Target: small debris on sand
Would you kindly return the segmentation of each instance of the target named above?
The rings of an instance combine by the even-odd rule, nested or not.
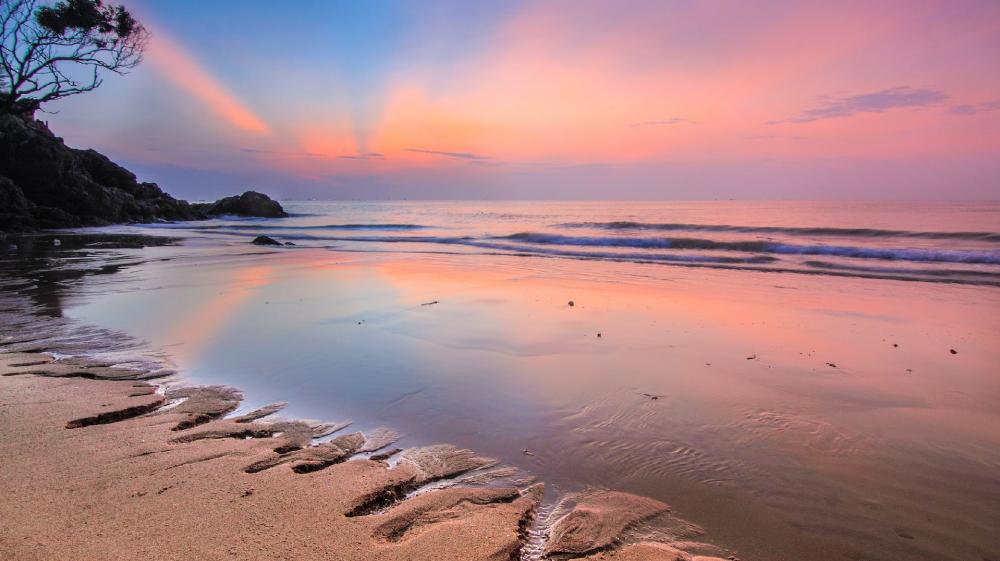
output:
[[[568,303],[569,308],[570,307],[574,307],[575,305],[574,301],[570,300]]]
[[[950,354],[954,355],[958,354],[956,350],[954,349],[950,349]]]
[[[599,331],[596,335],[597,338],[602,338],[602,333],[600,332]]]
[[[245,490],[241,493],[241,497],[247,497],[253,494],[254,492],[254,488],[250,488]]]
[[[439,301],[435,300],[434,301],[426,302],[421,304],[421,306],[429,306],[439,304]]]
[[[893,346],[894,348],[898,348],[899,347],[898,343],[894,343]]]
[[[522,454],[528,456],[535,456],[536,454],[532,451],[526,448],[521,450]]]
[[[753,360],[757,359],[757,355],[755,354],[745,358],[747,359],[745,360]]]
[[[837,366],[836,364],[831,362],[827,362],[826,365],[832,368],[837,368]]]

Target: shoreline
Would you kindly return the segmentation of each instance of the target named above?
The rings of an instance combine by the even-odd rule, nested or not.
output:
[[[371,462],[406,476],[342,513],[315,510],[307,493],[267,523],[284,526],[301,511],[314,516],[342,516],[359,527],[388,515],[397,521],[365,535],[364,551],[383,559],[382,547],[396,547],[464,520],[468,511],[521,501],[535,504],[536,522],[517,534],[523,561],[536,561],[552,540],[554,520],[564,520],[578,502],[599,528],[649,497],[672,504],[683,517],[709,530],[708,534],[654,505],[651,524],[626,518],[623,538],[611,532],[604,559],[695,557],[656,546],[629,547],[644,540],[674,543],[692,552],[747,559],[842,558],[842,552],[901,553],[898,558],[925,559],[924,552],[988,550],[992,539],[974,533],[989,523],[953,524],[947,539],[890,491],[875,490],[844,471],[853,461],[878,471],[914,459],[947,470],[935,481],[977,481],[985,475],[958,456],[941,457],[922,446],[877,456],[857,418],[891,429],[903,420],[929,426],[957,405],[954,397],[880,415],[881,402],[919,405],[942,390],[933,373],[961,360],[960,374],[972,377],[989,352],[986,333],[956,339],[957,355],[919,344],[927,327],[895,304],[929,290],[910,283],[836,285],[791,278],[772,288],[765,278],[748,292],[732,292],[734,278],[721,273],[634,279],[625,264],[601,275],[626,282],[621,288],[579,277],[579,268],[558,268],[538,278],[521,276],[523,264],[513,258],[472,257],[468,263],[403,255],[361,259],[350,253],[299,251],[277,253],[194,237],[173,248],[138,233],[111,233],[106,239],[63,237],[61,245],[41,241],[14,259],[0,261],[0,350],[45,353],[92,371],[114,364],[143,370],[164,400],[132,419],[97,424],[108,400],[95,393],[84,416],[62,418],[51,431],[77,434],[173,417],[149,455],[113,458],[123,478],[144,477],[143,462],[164,458],[155,468],[171,475],[218,463],[219,489],[249,477],[341,476],[344,463]],[[450,452],[457,461],[471,461],[473,470],[435,481],[416,481],[413,460],[429,465]],[[817,300],[870,286],[894,291],[892,296],[817,307]],[[973,288],[954,288],[937,317],[956,320]],[[627,506],[608,511],[589,501],[604,492],[594,488],[628,490]],[[210,408],[204,423],[171,432],[199,403]],[[365,436],[339,422],[298,421],[265,416],[277,413],[296,419],[354,418]],[[64,461],[17,450],[4,455],[40,464]],[[826,394],[826,401],[810,404],[793,399],[797,390]],[[540,476],[548,492],[539,502],[525,473]],[[193,448],[198,454],[165,464],[175,447]],[[988,501],[969,500],[964,508],[991,517]],[[839,489],[841,501],[821,510],[808,510]],[[844,334],[845,342],[827,344],[809,332]],[[505,319],[541,316],[529,331]],[[810,331],[794,330],[793,345],[775,346],[805,319]],[[811,452],[811,463],[791,470],[784,463]],[[602,374],[620,369],[625,358],[631,368],[609,384]],[[927,514],[949,514],[948,503],[930,501]],[[885,514],[859,511],[877,499],[886,502]],[[458,503],[437,509],[425,502],[450,495]],[[171,491],[178,502],[202,501],[200,495]],[[478,453],[501,459],[504,465],[477,464]],[[237,385],[212,388],[199,396],[192,383]],[[936,500],[961,497],[959,492],[926,493]],[[882,442],[904,444],[909,428]],[[827,404],[851,405],[835,418]],[[956,336],[938,326],[936,343]],[[871,538],[844,548],[844,536]],[[419,447],[404,461],[396,447]],[[430,446],[445,441],[476,452]],[[959,442],[990,441],[989,431]],[[447,554],[454,558],[483,558],[467,551]],[[684,542],[707,539],[728,549]],[[293,325],[269,321],[275,315],[296,320]],[[397,445],[389,426],[406,433]],[[366,451],[377,438],[389,448]],[[533,358],[540,348],[556,363]],[[246,448],[216,449],[224,440]],[[777,295],[786,306],[764,306]],[[618,505],[617,494],[596,500]],[[589,408],[583,417],[573,413],[582,403]],[[729,313],[714,317],[715,304]],[[731,356],[717,353],[720,340]]]
[[[40,330],[40,320],[20,315],[7,297],[0,352],[0,454],[7,459],[0,481],[0,491],[6,498],[0,512],[0,555],[18,559],[456,559],[503,559],[712,560],[699,554],[725,555],[720,548],[694,540],[702,531],[672,515],[667,505],[646,497],[605,490],[566,494],[553,504],[543,502],[544,485],[491,459],[447,444],[401,449],[391,447],[398,435],[389,428],[364,434],[347,430],[349,423],[316,423],[275,418],[281,403],[234,416],[243,397],[238,389],[220,386],[168,386],[175,373],[156,365],[73,358],[53,349],[62,344],[81,349],[96,337],[112,348],[122,348],[108,333],[74,330],[64,321]],[[653,519],[683,539],[671,545],[641,539]],[[548,517],[537,521],[540,506]]]

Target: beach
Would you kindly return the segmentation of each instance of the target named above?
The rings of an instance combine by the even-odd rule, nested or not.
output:
[[[463,491],[421,514],[449,512],[442,523],[416,529],[396,543],[375,537],[389,516],[344,517],[373,493],[412,477],[412,473],[370,461],[350,461],[308,475],[276,470],[247,475],[242,469],[255,458],[268,457],[268,443],[260,440],[212,439],[185,446],[170,442],[178,435],[169,429],[182,415],[162,415],[71,430],[65,428],[67,418],[78,418],[144,401],[134,397],[134,382],[28,377],[4,377],[0,397],[3,403],[2,486],[5,497],[0,512],[0,555],[17,560],[97,559],[507,559],[520,547],[519,524],[535,508],[531,497],[511,496],[511,490],[486,496],[483,489]]]
[[[996,377],[998,327],[993,214],[948,230],[859,218],[844,228],[878,233],[830,232],[834,225],[757,216],[750,207],[710,223],[682,205],[673,220],[634,212],[537,203],[499,212],[495,206],[371,205],[301,206],[290,219],[121,227],[89,231],[88,235],[154,236],[162,242],[130,244],[39,238],[40,255],[8,254],[4,261],[9,318],[29,318],[34,339],[5,330],[4,352],[55,352],[57,369],[78,360],[136,369],[151,380],[110,381],[28,375],[2,376],[4,482],[3,546],[15,559],[95,558],[112,543],[123,558],[535,559],[544,554],[645,559],[706,555],[747,559],[989,559],[999,549],[992,529],[1000,524]],[[610,506],[598,516],[615,519],[618,494],[629,497],[623,510],[649,514],[622,523],[604,545],[582,552],[550,551],[560,523],[592,502]],[[195,401],[184,387],[232,387],[241,397],[217,394],[208,415],[175,432]],[[663,245],[664,228],[622,226],[624,222],[684,229],[672,239],[711,239],[697,247]],[[391,488],[394,501],[361,508],[358,500]],[[265,247],[248,243],[260,232],[295,246]],[[104,410],[127,411],[87,425],[66,429],[75,420],[96,417]],[[285,406],[242,424],[233,420],[277,402]],[[948,206],[923,222],[946,224],[956,209]],[[445,466],[446,477],[429,478],[430,465]],[[58,518],[70,531],[43,533]],[[828,265],[813,264],[821,250]]]

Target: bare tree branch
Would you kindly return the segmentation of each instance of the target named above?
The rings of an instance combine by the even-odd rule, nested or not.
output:
[[[140,63],[149,35],[143,26],[122,6],[103,5],[102,0],[64,0],[53,3],[35,0],[0,0],[0,108],[34,111],[42,103],[93,90],[102,84],[101,72],[107,71],[124,75]]]

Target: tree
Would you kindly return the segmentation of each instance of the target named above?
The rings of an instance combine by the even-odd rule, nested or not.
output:
[[[122,6],[103,5],[102,0],[66,0],[53,3],[34,0],[0,0],[0,24],[3,30],[0,51],[0,108],[9,111],[33,112],[43,103],[95,89],[103,83],[102,72],[108,71],[124,75],[140,63],[149,35],[143,26]]]

